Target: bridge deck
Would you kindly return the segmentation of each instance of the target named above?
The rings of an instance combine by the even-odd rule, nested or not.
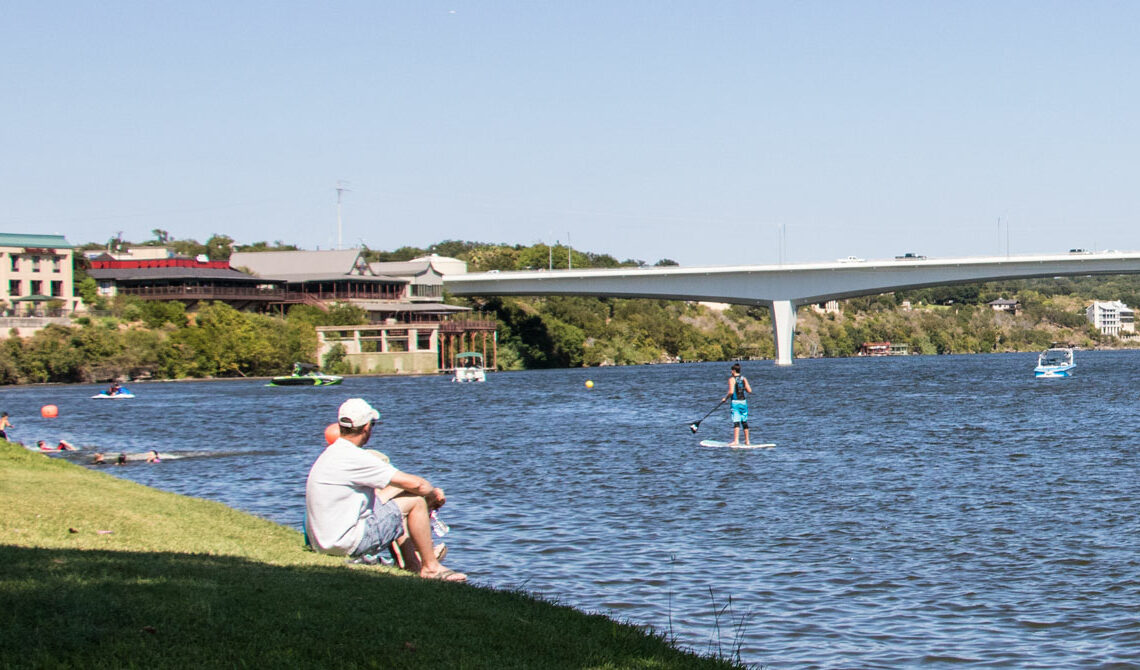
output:
[[[766,306],[772,310],[778,365],[791,365],[796,308],[800,305],[908,289],[954,284],[1053,276],[1140,273],[1140,252],[1111,252],[989,257],[905,259],[769,265],[689,267],[650,267],[473,273],[444,276],[445,287],[454,295],[570,295],[722,302]]]

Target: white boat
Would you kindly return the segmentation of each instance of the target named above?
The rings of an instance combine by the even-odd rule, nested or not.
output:
[[[1038,363],[1034,371],[1036,377],[1071,377],[1076,366],[1074,356],[1074,349],[1070,347],[1052,347],[1042,352],[1038,358]]]
[[[455,360],[455,368],[453,381],[458,382],[485,382],[486,378],[484,364],[484,360],[482,354],[477,352],[466,352],[456,355]]]

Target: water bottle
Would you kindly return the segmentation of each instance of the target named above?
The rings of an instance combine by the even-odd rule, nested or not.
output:
[[[432,532],[438,537],[444,537],[449,531],[449,526],[440,519],[439,518],[437,513],[434,509],[430,515]]]

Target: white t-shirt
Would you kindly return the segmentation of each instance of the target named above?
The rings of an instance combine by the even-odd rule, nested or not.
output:
[[[337,555],[346,555],[353,551],[362,538],[365,520],[370,514],[374,503],[375,491],[388,485],[398,469],[342,438],[329,445],[318,458],[310,470],[306,486],[306,523],[310,544],[319,552]]]

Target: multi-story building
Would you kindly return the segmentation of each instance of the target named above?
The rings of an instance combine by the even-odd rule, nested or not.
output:
[[[469,351],[479,351],[493,367],[497,358],[496,320],[470,315],[471,308],[445,304],[443,300],[442,275],[466,272],[466,264],[461,260],[432,255],[403,262],[366,263],[360,250],[236,252],[229,259],[231,266],[245,270],[257,277],[284,282],[288,300],[320,304],[346,302],[362,309],[369,315],[370,325],[318,328],[319,344],[318,354],[322,362],[337,346],[354,370],[361,372],[390,372],[421,373],[453,369],[457,355]]]
[[[145,248],[138,254],[134,249],[120,254],[101,254],[89,257],[90,268],[86,273],[96,281],[98,295],[108,298],[118,295],[128,295],[147,300],[180,301],[192,310],[199,302],[222,301],[238,309],[263,311],[285,299],[284,282],[259,278],[231,269],[227,260],[212,261],[204,257],[192,258],[178,256],[161,247]]]
[[[1117,336],[1126,336],[1136,332],[1134,320],[1134,311],[1122,302],[1118,301],[1094,301],[1086,310],[1086,316],[1090,323],[1103,334]]]
[[[70,312],[75,310],[80,301],[73,293],[73,269],[72,264],[73,246],[61,235],[23,234],[0,233],[0,300],[4,301],[3,310],[12,315],[42,314],[48,306],[57,301],[63,311]]]

